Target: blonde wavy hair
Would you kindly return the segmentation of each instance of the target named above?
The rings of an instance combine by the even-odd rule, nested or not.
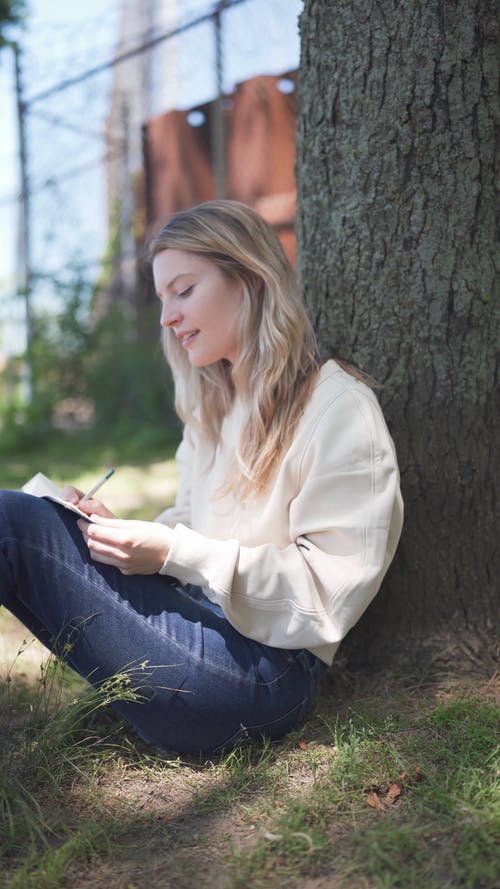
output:
[[[201,425],[202,431],[216,447],[223,419],[230,410],[237,392],[245,409],[245,417],[235,455],[224,490],[237,490],[239,496],[251,498],[264,490],[289,446],[315,381],[319,367],[316,340],[291,268],[273,228],[252,209],[236,201],[214,200],[175,214],[148,246],[147,257],[150,265],[159,252],[170,249],[187,251],[214,262],[224,275],[243,284],[243,299],[237,333],[238,357],[233,366],[224,359],[202,369],[192,366],[185,350],[169,328],[163,331],[164,350],[174,378],[176,410],[183,423],[189,426]]]

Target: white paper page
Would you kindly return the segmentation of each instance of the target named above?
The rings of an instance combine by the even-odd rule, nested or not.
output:
[[[22,491],[31,495],[40,497],[44,497],[58,503],[83,518],[89,521],[89,516],[87,515],[76,506],[63,498],[61,489],[53,482],[42,473],[40,471],[34,476],[22,487]]]

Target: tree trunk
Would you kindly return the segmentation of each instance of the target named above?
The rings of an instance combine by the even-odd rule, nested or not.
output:
[[[466,661],[489,669],[498,659],[494,638],[499,625],[500,549],[498,524],[500,412],[498,378],[500,319],[498,285],[498,167],[500,6],[496,0],[413,0],[404,3],[393,0],[305,0],[301,23],[302,50],[297,169],[299,197],[299,274],[321,346],[353,361],[383,385],[378,393],[398,451],[406,510],[405,527],[398,554],[379,594],[343,647],[353,663],[384,664],[435,658],[463,666]]]

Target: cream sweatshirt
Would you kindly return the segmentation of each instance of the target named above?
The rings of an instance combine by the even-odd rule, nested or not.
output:
[[[207,597],[220,605],[230,623],[244,635],[271,646],[289,649],[308,648],[329,665],[340,642],[375,596],[394,554],[402,527],[403,509],[395,450],[374,392],[340,368],[333,360],[324,364],[292,442],[266,492],[254,500],[243,501],[237,493],[222,497],[218,495],[238,440],[242,422],[242,407],[238,399],[222,425],[220,442],[215,453],[199,433],[187,427],[177,453],[180,480],[176,504],[156,518],[173,528],[171,548],[160,572],[202,587]]]

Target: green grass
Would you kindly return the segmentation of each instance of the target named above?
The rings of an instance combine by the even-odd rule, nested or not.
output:
[[[145,747],[109,707],[109,699],[132,694],[126,673],[97,692],[51,658],[41,669],[21,627],[0,612],[0,628],[11,646],[0,679],[0,888],[15,889],[60,889],[105,885],[111,889],[190,889],[201,881],[221,889],[288,887],[347,889],[492,889],[499,885],[500,804],[498,747],[499,713],[494,696],[499,681],[481,682],[455,676],[369,676],[347,674],[340,663],[326,678],[316,711],[302,729],[279,744],[247,745],[213,761],[162,754]],[[118,514],[151,517],[174,495],[175,472],[171,458],[152,453],[152,466],[142,467],[123,452],[105,453],[90,449],[70,457],[54,452],[2,461],[0,485],[16,487],[40,468],[61,484],[71,482],[86,488],[107,464],[119,465],[119,471],[107,487],[107,502]],[[395,784],[401,789],[390,804],[382,804]],[[375,799],[383,802],[378,809],[368,804]]]
[[[114,466],[117,471],[99,494],[107,505],[121,517],[128,518],[151,519],[174,501],[177,484],[177,477],[174,458],[175,444],[167,443],[161,448],[157,447],[139,452],[133,442],[124,442],[105,445],[86,440],[63,438],[41,452],[32,451],[2,456],[0,463],[0,488],[17,490],[37,472],[41,471],[60,486],[71,484],[85,491],[102,475],[105,468]]]
[[[420,889],[443,889],[447,887],[495,887],[500,873],[500,783],[498,769],[499,713],[495,706],[474,696],[428,707],[412,720],[386,717],[377,725],[364,719],[364,712],[330,727],[335,750],[322,775],[303,798],[283,797],[276,815],[276,800],[258,815],[266,829],[253,845],[232,851],[233,886],[299,886],[298,878],[334,872],[347,885]],[[395,804],[382,812],[367,806],[367,792],[374,788],[383,790],[399,780],[403,790]],[[404,771],[410,777],[401,782]],[[415,772],[421,780],[410,779]]]
[[[48,791],[55,799],[63,797],[68,777],[94,774],[96,764],[95,750],[109,754],[109,737],[106,745],[106,721],[99,720],[100,713],[117,700],[140,700],[140,692],[132,690],[131,676],[125,671],[102,684],[97,690],[80,680],[60,659],[50,656],[41,666],[40,675],[30,688],[24,680],[17,687],[14,667],[7,671],[0,686],[0,712],[2,727],[0,746],[0,853],[7,857],[48,842],[52,833],[57,835],[40,801]]]
[[[146,748],[106,706],[108,696],[128,694],[126,677],[119,678],[100,694],[75,687],[71,671],[51,663],[32,687],[2,682],[0,701],[3,734],[0,749],[1,886],[52,889],[91,880],[112,886],[163,887],[161,867],[165,868],[180,889],[191,885],[203,867],[230,889],[304,886],[307,879],[330,878],[332,886],[419,889],[491,889],[498,885],[500,825],[498,741],[499,715],[488,686],[473,688],[456,680],[408,692],[405,677],[382,680],[378,693],[375,680],[355,676],[355,686],[343,700],[335,700],[328,680],[315,714],[301,730],[281,743],[243,746],[215,761],[166,755]],[[382,798],[397,781],[402,794],[382,811],[368,806],[368,795],[375,792]],[[150,847],[154,866],[143,853]]]

